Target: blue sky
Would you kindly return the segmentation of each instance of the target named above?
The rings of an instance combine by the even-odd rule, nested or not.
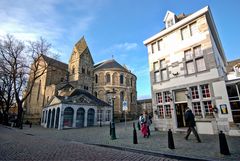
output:
[[[137,77],[137,86],[138,98],[150,98],[151,94],[147,50],[143,43],[144,40],[159,32],[164,26],[163,19],[168,9],[176,14],[184,13],[187,14],[192,13],[208,5],[210,6],[216,26],[218,31],[228,60],[240,58],[239,45],[240,47],[240,37],[239,33],[240,25],[239,16],[240,18],[240,0],[146,0],[70,0],[66,1],[62,0],[0,0],[0,35],[11,34],[22,40],[35,40],[41,36],[49,41],[53,46],[54,50],[60,54],[59,60],[68,63],[74,44],[84,35],[89,47],[95,63],[114,57],[120,64],[125,64]]]

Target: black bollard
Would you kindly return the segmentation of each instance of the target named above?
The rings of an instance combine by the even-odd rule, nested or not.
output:
[[[30,129],[32,127],[32,123],[30,121],[29,125]]]
[[[219,137],[220,149],[220,153],[226,155],[230,155],[229,149],[228,146],[225,135],[222,130],[221,132],[220,130]]]
[[[112,136],[112,132],[111,121],[110,124],[110,136]]]
[[[171,149],[175,149],[173,137],[171,129],[169,129],[168,134],[168,148]]]
[[[139,120],[137,126],[138,124],[138,130],[142,129],[140,127],[140,125]]]
[[[135,127],[135,123],[133,121],[133,144],[138,144],[137,135],[136,128]]]

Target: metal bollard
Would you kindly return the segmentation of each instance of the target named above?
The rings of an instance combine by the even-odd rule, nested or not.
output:
[[[32,123],[30,121],[29,125],[30,129],[32,127]]]
[[[220,153],[226,155],[230,155],[229,149],[228,146],[225,135],[222,130],[221,132],[220,130],[219,137],[220,149]]]
[[[133,144],[138,144],[137,135],[136,128],[135,127],[135,123],[133,121]]]
[[[141,130],[139,120],[137,126],[138,126],[138,130]]]
[[[110,121],[110,136],[112,136],[112,129],[111,125],[112,123]]]
[[[173,137],[171,129],[169,129],[168,134],[168,148],[171,149],[175,149]]]

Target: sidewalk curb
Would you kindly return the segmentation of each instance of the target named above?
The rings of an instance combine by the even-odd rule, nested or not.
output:
[[[204,161],[211,161],[204,158],[198,159],[200,158],[194,158],[181,156],[168,154],[159,153],[150,151],[147,151],[136,149],[124,147],[113,146],[109,145],[97,144],[87,144],[89,145],[93,145],[101,147],[109,148],[119,150],[130,152],[137,153],[141,154],[154,156],[159,157],[165,157],[173,159],[182,160],[187,160]]]

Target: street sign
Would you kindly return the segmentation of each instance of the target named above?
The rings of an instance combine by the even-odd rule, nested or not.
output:
[[[127,111],[128,109],[127,105],[127,101],[123,101],[123,111]]]

